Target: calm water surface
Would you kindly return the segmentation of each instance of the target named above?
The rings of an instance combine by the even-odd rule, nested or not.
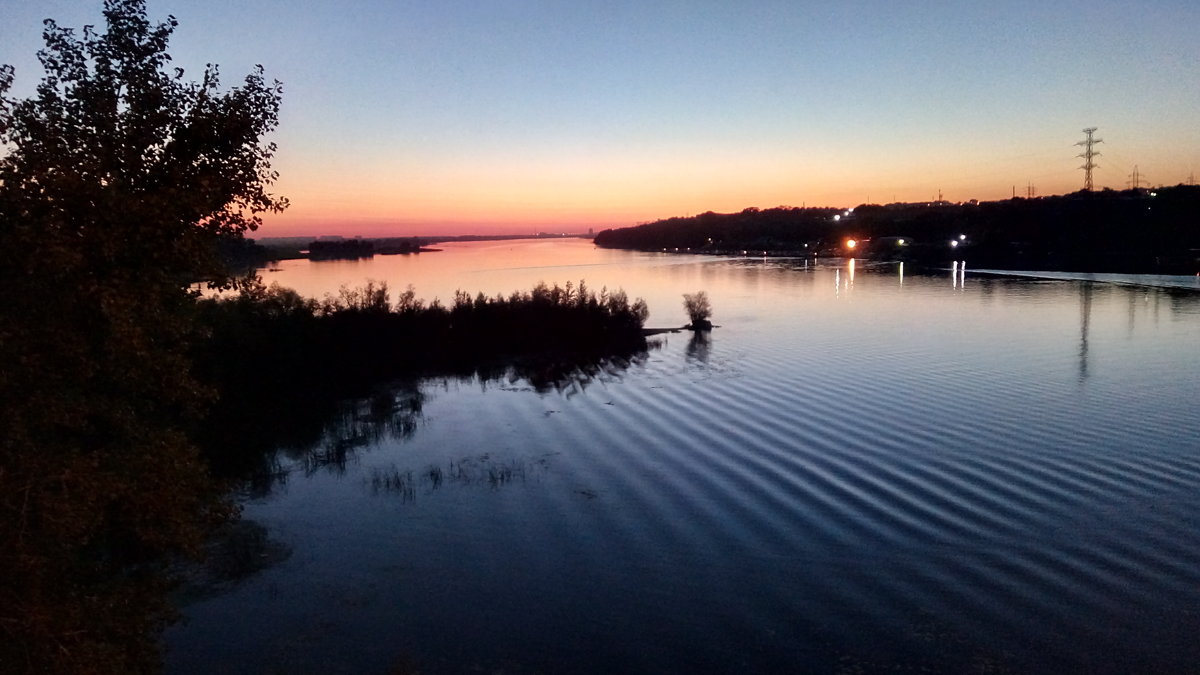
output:
[[[419,383],[424,403],[405,433],[379,433],[338,465],[284,459],[281,478],[270,490],[246,496],[245,514],[292,551],[286,560],[183,609],[189,621],[167,633],[169,671],[179,673],[365,672],[646,673],[743,672],[1195,672],[1200,666],[1200,293],[1078,280],[1014,279],[968,273],[906,274],[896,266],[818,266],[798,260],[716,259],[600,250],[581,240],[451,244],[441,253],[331,263],[287,262],[264,277],[315,296],[371,278],[447,301],[456,289],[507,293],[543,281],[623,288],[651,304],[650,327],[684,324],[680,294],[704,288],[712,299],[718,327],[708,340],[670,333],[640,361],[540,393],[522,381],[435,380]]]

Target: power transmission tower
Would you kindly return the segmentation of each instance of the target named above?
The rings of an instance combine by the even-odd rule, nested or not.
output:
[[[1138,165],[1135,165],[1129,181],[1126,182],[1135,190],[1141,187],[1143,182],[1143,178],[1138,169]]]
[[[1036,195],[1036,187],[1031,184],[1033,183],[1027,183],[1027,198],[1030,199],[1034,198]]]
[[[1093,170],[1100,165],[1094,164],[1094,158],[1102,154],[1094,150],[1094,145],[1103,142],[1103,140],[1093,138],[1093,134],[1098,129],[1095,127],[1090,127],[1083,130],[1086,135],[1086,140],[1074,144],[1085,148],[1084,152],[1076,156],[1084,158],[1085,162],[1080,168],[1085,169],[1085,181],[1084,190],[1089,191],[1093,191]]]

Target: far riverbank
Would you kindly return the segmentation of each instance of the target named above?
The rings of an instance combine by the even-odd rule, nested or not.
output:
[[[965,261],[971,268],[1169,275],[1196,275],[1200,267],[1200,186],[1181,185],[1167,188],[1088,192],[1032,199],[1017,198],[992,202],[867,204],[848,209],[780,207],[769,209],[750,208],[731,214],[704,213],[694,217],[666,219],[633,227],[601,231],[595,238],[596,245],[609,248],[700,254],[833,256],[902,261],[937,267]]]

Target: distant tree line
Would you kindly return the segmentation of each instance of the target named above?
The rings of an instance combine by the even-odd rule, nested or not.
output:
[[[841,210],[828,208],[807,208],[778,207],[768,209],[748,208],[738,213],[720,214],[711,211],[690,217],[675,217],[633,227],[603,230],[595,236],[594,242],[601,247],[643,250],[675,250],[697,252],[739,252],[743,249],[757,251],[804,251],[805,247],[835,236],[839,229],[833,219]]]
[[[315,260],[356,259],[372,257],[375,253],[375,247],[373,242],[369,240],[353,239],[345,240],[316,240],[309,243],[308,248],[308,258]]]
[[[963,259],[976,266],[1073,271],[1112,271],[1192,274],[1200,271],[1200,187],[1183,185],[1147,190],[1079,192],[1061,196],[955,204],[944,202],[923,204],[861,205],[850,210],[776,208],[668,219],[644,225],[600,232],[595,239],[597,245],[616,248],[723,253],[762,252],[906,259],[935,265]],[[844,245],[850,237],[863,244],[851,252]],[[949,241],[966,235],[960,246],[950,247]]]
[[[378,255],[413,254],[424,250],[419,239],[413,238],[361,239],[344,239],[314,240],[307,245],[308,258],[314,260],[347,260],[369,258]]]

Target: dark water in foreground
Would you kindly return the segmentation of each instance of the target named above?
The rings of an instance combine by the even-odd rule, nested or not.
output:
[[[644,360],[541,394],[522,381],[426,381],[416,424],[355,448],[344,464],[291,460],[270,493],[247,497],[244,513],[292,551],[286,560],[185,608],[189,622],[168,632],[170,672],[485,672],[525,673],[696,672],[1195,672],[1200,663],[1200,293],[1081,281],[904,275],[895,267],[804,267],[803,262],[666,257],[597,250],[582,242],[455,246],[440,254],[316,268],[300,260],[276,276],[312,294],[337,277],[387,279],[395,289],[414,282],[419,295],[447,298],[456,287],[492,293],[581,278],[647,298],[654,326],[682,324],[681,293],[706,288],[721,325],[706,342],[671,333]]]

